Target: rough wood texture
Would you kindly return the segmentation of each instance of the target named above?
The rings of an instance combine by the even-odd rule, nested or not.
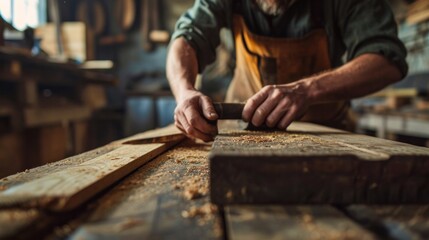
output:
[[[9,189],[0,193],[0,206],[12,206],[16,205],[45,208],[58,211],[63,210],[69,210],[75,208],[99,192],[145,163],[168,148],[167,144],[149,144],[142,146],[125,146],[73,168],[53,173],[45,177]]]
[[[369,206],[365,205],[350,205],[350,206],[339,207],[346,215],[367,229],[375,233],[382,239],[414,239],[418,240],[423,239],[428,239],[429,235],[429,224],[428,220],[429,216],[429,205],[373,205]]]
[[[133,239],[223,239],[223,230],[220,216],[215,206],[210,204],[208,194],[208,160],[207,156],[210,150],[210,145],[193,143],[192,141],[186,141],[176,147],[153,160],[136,171],[94,203],[95,208],[86,219],[69,223],[63,229],[78,228],[70,234],[70,239],[102,239],[106,238]]]
[[[98,193],[155,157],[168,149],[178,143],[178,140],[166,143],[135,145],[125,145],[114,150],[113,151],[76,166],[56,172],[23,184],[12,187],[0,193],[0,206],[4,207],[17,205],[44,208],[57,211],[71,210],[79,206]]]
[[[0,235],[0,239],[17,239],[17,236],[23,233],[27,236],[35,237],[34,233],[36,231],[36,225],[46,229],[46,225],[49,228],[54,225],[58,224],[57,218],[48,218],[45,213],[39,210],[17,209],[0,209],[0,226],[8,226],[5,228],[1,228]],[[65,159],[61,161],[39,167],[4,178],[0,180],[0,192],[13,187],[48,175],[54,172],[66,169],[75,166],[111,151],[119,146],[109,145],[75,156]]]
[[[169,126],[153,131],[149,131],[126,138],[115,142],[117,144],[134,144],[155,143],[164,143],[172,141],[177,141],[184,140],[186,137],[180,130],[175,127],[175,125],[169,125]]]
[[[394,203],[429,202],[429,149],[346,132],[306,123],[295,123],[285,132],[258,132],[240,131],[224,132],[216,138],[210,158],[211,178],[211,193],[212,201],[218,204],[247,203],[337,203],[345,204],[354,203]]]
[[[357,240],[372,239],[377,238],[369,232],[359,226],[340,212],[329,206],[274,206],[270,205],[264,206],[243,206],[233,205],[225,208],[225,214],[227,225],[227,230],[229,239],[239,240],[258,239],[342,239]]]

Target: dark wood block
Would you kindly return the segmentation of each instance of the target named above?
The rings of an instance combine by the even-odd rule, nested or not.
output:
[[[210,157],[210,180],[211,200],[217,204],[284,204],[321,203],[340,204],[363,203],[417,203],[428,202],[429,196],[425,190],[429,180],[429,168],[423,168],[429,164],[429,149],[391,141],[360,135],[305,123],[294,123],[288,132],[257,132],[238,130],[221,133],[215,140]]]

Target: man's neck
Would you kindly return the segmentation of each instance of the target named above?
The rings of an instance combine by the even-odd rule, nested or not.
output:
[[[268,15],[273,16],[277,16],[282,14],[297,0],[254,0],[256,5],[258,6],[261,11]]]

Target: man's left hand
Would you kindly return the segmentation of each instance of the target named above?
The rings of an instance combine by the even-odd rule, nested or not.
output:
[[[274,85],[268,85],[263,88],[246,102],[243,112],[243,119],[247,122],[251,122],[254,126],[258,127],[265,123],[269,127],[276,127],[284,130],[296,119],[302,116],[305,112],[310,104],[308,89],[310,88],[306,81],[299,81],[290,84]]]

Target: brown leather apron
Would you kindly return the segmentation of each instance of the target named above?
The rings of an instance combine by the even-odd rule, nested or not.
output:
[[[241,15],[235,14],[233,17],[233,28],[236,51],[236,67],[233,79],[229,87],[226,97],[226,102],[244,102],[261,89],[264,85],[273,84],[283,84],[290,83],[323,71],[331,69],[331,65],[328,50],[328,42],[326,33],[323,28],[317,29],[312,31],[304,37],[300,38],[274,38],[254,34],[250,31]],[[312,105],[304,115],[298,120],[317,123],[333,127],[351,130],[353,123],[350,118],[349,109],[349,103],[345,101],[335,102]]]

